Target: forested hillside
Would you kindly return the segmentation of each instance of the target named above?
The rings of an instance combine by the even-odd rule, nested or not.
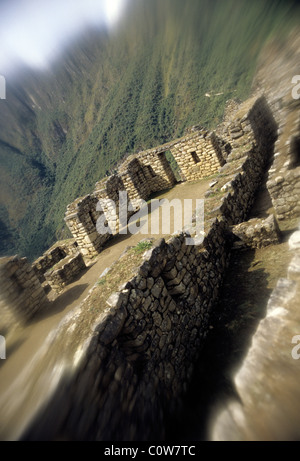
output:
[[[156,145],[181,135],[187,126],[198,124],[209,127],[215,126],[221,119],[226,101],[231,98],[244,99],[249,94],[257,60],[261,50],[268,40],[276,35],[280,41],[297,21],[297,2],[281,0],[129,0],[124,18],[115,32],[91,30],[70,46],[61,59],[46,73],[35,73],[21,68],[17,78],[7,83],[7,100],[0,102],[0,255],[18,253],[32,259],[38,256],[57,239],[68,235],[63,220],[66,205],[79,196],[91,191],[95,182],[114,170],[124,155]]]

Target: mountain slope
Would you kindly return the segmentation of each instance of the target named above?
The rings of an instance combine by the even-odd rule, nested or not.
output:
[[[128,5],[127,14],[116,33],[89,31],[71,46],[46,75],[23,70],[18,80],[9,82],[6,101],[0,103],[0,254],[18,252],[32,259],[38,256],[58,238],[67,235],[63,220],[66,207],[73,199],[92,190],[94,183],[113,170],[126,153],[145,149],[181,135],[186,127],[195,123],[210,127],[215,125],[221,118],[226,100],[233,97],[243,99],[249,94],[257,60],[261,50],[269,38],[277,34],[281,36],[300,18],[296,2],[267,0],[262,1],[230,0],[131,0]],[[207,98],[205,93],[211,93],[213,97]]]

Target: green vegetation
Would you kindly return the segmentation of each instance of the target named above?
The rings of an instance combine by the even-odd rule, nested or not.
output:
[[[0,231],[1,241],[0,254],[17,252],[32,259],[37,257],[55,241],[70,236],[63,220],[66,206],[76,198],[93,190],[95,182],[114,171],[125,155],[154,146],[183,135],[188,126],[199,124],[208,128],[215,126],[221,119],[226,101],[231,98],[244,100],[249,94],[258,56],[269,39],[279,35],[281,40],[296,20],[295,2],[276,0],[130,0],[128,13],[118,31],[112,35],[93,31],[83,37],[80,43],[73,44],[50,74],[27,75],[21,79],[22,84],[11,89],[9,104],[2,104],[0,116]],[[170,157],[170,161],[179,179],[175,163]],[[37,104],[32,106],[32,96]]]
[[[176,179],[178,182],[182,181],[182,178],[180,173],[180,169],[175,159],[170,151],[167,151],[166,153],[166,157],[172,169]]]
[[[148,241],[141,241],[133,248],[130,250],[135,254],[141,254],[148,250],[150,250],[152,247],[153,243]]]
[[[106,278],[104,277],[100,279],[96,284],[97,286],[101,286],[105,285],[106,281]]]

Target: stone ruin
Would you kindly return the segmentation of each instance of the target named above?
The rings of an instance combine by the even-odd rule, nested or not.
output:
[[[75,240],[71,239],[72,240],[58,242],[56,243],[32,264],[34,270],[41,283],[45,282],[46,278],[45,277],[46,272],[53,268],[54,264],[55,265],[70,255],[78,252],[77,244]]]
[[[1,319],[1,327],[8,328],[16,322],[25,324],[38,312],[45,307],[48,301],[44,290],[33,268],[28,262],[26,258],[20,258],[16,257],[8,257],[0,258],[0,284],[1,288],[0,295]]]
[[[180,170],[180,175],[184,181],[194,181],[217,173],[220,167],[225,164],[225,153],[221,140],[214,134],[201,129],[192,132],[181,138],[161,146],[130,156],[121,166],[117,174],[97,183],[93,193],[77,200],[68,206],[65,218],[66,223],[77,243],[80,250],[85,257],[91,258],[99,254],[104,244],[114,235],[118,234],[120,229],[119,214],[119,191],[126,191],[131,202],[148,199],[152,193],[172,188],[177,182],[173,171],[166,157],[166,152],[171,152]],[[96,227],[101,214],[105,214],[105,218],[110,231],[103,236],[98,233]],[[97,211],[98,200],[107,200],[107,205],[102,211]],[[116,213],[109,203],[110,199],[116,204]],[[124,218],[127,223],[131,215],[129,211]]]
[[[238,239],[235,246],[236,249],[245,248],[250,248],[254,249],[258,248],[262,248],[266,246],[279,244],[281,240],[280,230],[274,215],[273,214],[268,217],[269,218],[263,219],[254,218],[246,222],[237,225],[232,227],[232,232]]]
[[[213,182],[211,189],[207,194],[207,200],[221,184],[222,191],[226,193],[226,202],[220,200],[217,207],[209,212],[209,219],[217,217],[220,213],[226,216],[230,225],[238,224],[239,237],[247,225],[242,223],[247,217],[253,203],[254,197],[246,208],[241,205],[243,198],[241,191],[258,187],[262,180],[260,174],[252,178],[250,185],[249,180],[256,161],[259,169],[260,156],[273,141],[265,133],[277,129],[271,110],[264,97],[257,96],[243,104],[248,108],[247,113],[240,111],[237,104],[228,102],[229,111],[215,134],[197,126],[189,128],[183,137],[140,153],[131,155],[123,162],[117,173],[98,182],[92,193],[76,200],[67,207],[65,221],[74,238],[66,243],[60,242],[51,248],[33,264],[32,268],[46,295],[52,289],[58,293],[86,267],[85,263],[100,253],[108,240],[119,234],[122,224],[127,223],[134,211],[120,210],[119,193],[125,191],[135,210],[139,208],[139,200],[147,200],[153,193],[172,188],[178,182],[166,156],[167,151],[171,154],[178,166],[181,181],[194,181],[220,173],[224,176],[231,164],[246,155],[241,149],[245,144],[251,154],[242,167],[231,175],[227,175],[227,183],[218,180]],[[298,125],[294,124],[295,129],[291,142],[286,144],[290,154],[284,178],[278,176],[273,180],[279,155],[275,154],[274,163],[269,173],[268,186],[277,220],[297,215],[299,206],[297,193],[300,183],[297,179],[300,170],[297,154],[299,145]],[[277,238],[270,238],[265,231],[269,224],[262,223],[254,229],[265,229],[254,239],[257,246],[264,246],[268,240],[274,242]],[[97,222],[101,217],[109,232],[101,235],[97,230]],[[233,201],[239,201],[240,206],[233,211]],[[286,212],[281,208],[283,199]],[[254,245],[248,239],[247,245]],[[123,212],[123,222],[119,221]],[[36,287],[36,279],[31,284]]]
[[[51,289],[58,293],[62,291],[65,287],[65,286],[74,281],[75,277],[83,271],[86,267],[82,254],[79,252],[69,255],[64,258],[49,270],[45,274],[45,278],[48,282]]]
[[[139,200],[147,200],[153,193],[172,188],[177,182],[173,171],[166,157],[167,151],[172,154],[179,168],[182,181],[194,181],[215,174],[226,162],[227,153],[222,140],[214,133],[198,127],[192,127],[185,136],[155,148],[129,156],[120,167],[118,173],[98,182],[93,193],[77,199],[67,207],[65,221],[73,236],[72,240],[68,242],[58,242],[32,264],[32,268],[25,259],[13,258],[14,264],[22,266],[24,270],[18,279],[12,277],[7,260],[1,260],[2,287],[2,297],[6,305],[11,307],[15,315],[28,320],[40,309],[44,306],[47,300],[46,294],[52,289],[58,293],[78,275],[86,266],[84,260],[88,260],[98,255],[106,242],[120,231],[119,206],[119,192],[126,191],[129,201],[138,208]],[[108,233],[102,235],[97,232],[97,221],[103,215],[109,229]],[[128,211],[124,219],[126,224],[134,212]],[[104,205],[99,212],[97,206],[100,200]],[[20,294],[19,300],[15,299],[14,292]],[[110,205],[111,201],[116,205],[116,210]]]
[[[192,181],[216,174],[207,197],[205,240],[186,247],[183,234],[174,236],[168,241],[161,240],[147,253],[132,278],[107,300],[105,311],[93,326],[91,336],[80,345],[80,360],[60,368],[60,378],[41,414],[31,415],[24,427],[23,439],[32,440],[59,439],[136,440],[157,435],[164,422],[164,410],[171,410],[188,387],[199,350],[204,344],[211,322],[211,313],[227,268],[232,247],[232,231],[246,247],[257,248],[280,240],[276,221],[299,220],[300,186],[299,140],[300,136],[299,101],[292,100],[289,85],[292,74],[297,75],[300,45],[295,41],[289,54],[283,55],[270,66],[263,82],[264,96],[261,91],[241,106],[231,102],[223,123],[214,134],[195,126],[182,138],[129,157],[116,174],[97,183],[93,192],[68,206],[65,219],[77,245],[76,250],[87,260],[100,253],[107,240],[120,231],[120,223],[108,201],[115,200],[118,209],[119,191],[126,191],[131,201],[149,198],[152,193],[172,187],[177,182],[166,158],[166,152],[170,152],[177,163],[182,181]],[[244,405],[236,412],[230,407],[216,433],[217,439],[233,425],[237,434],[244,438],[243,427],[239,427],[249,415],[254,393],[266,398],[260,403],[263,425],[272,429],[285,413],[273,414],[278,399],[283,398],[279,410],[287,408],[286,392],[272,395],[265,391],[266,383],[257,381],[257,367],[267,367],[285,391],[286,373],[277,373],[277,361],[272,363],[266,359],[275,348],[279,358],[286,366],[286,353],[290,354],[279,333],[287,330],[296,333],[299,325],[299,270],[300,233],[299,228],[290,239],[291,262],[288,268],[287,279],[280,279],[269,301],[267,316],[261,323],[243,367],[237,377],[236,384]],[[1,305],[9,306],[8,312],[30,319],[48,301],[40,284],[52,266],[45,261],[36,273],[25,259],[3,257],[0,261]],[[247,221],[257,191],[265,180],[272,209],[268,218]],[[102,215],[113,232],[104,236],[97,232],[97,221]],[[64,253],[57,249],[52,255],[58,270],[63,267]],[[100,199],[107,199],[107,209],[96,210]],[[278,69],[286,74],[281,76],[282,90],[278,90]],[[261,340],[263,344],[259,356],[256,346]],[[75,252],[67,255],[71,260],[76,257]],[[85,316],[84,303],[81,310]],[[291,66],[292,55],[295,65]]]
[[[243,106],[242,134],[239,138],[239,145],[231,151],[212,185],[212,190],[218,186],[217,199],[218,206],[214,207],[215,197],[207,197],[205,237],[204,241],[196,240],[194,245],[186,245],[185,234],[174,235],[167,242],[163,239],[156,242],[153,248],[145,253],[141,264],[130,279],[110,296],[103,311],[92,328],[90,338],[84,338],[84,345],[78,345],[78,350],[82,351],[81,359],[71,378],[67,369],[45,410],[32,423],[24,435],[25,440],[68,438],[72,440],[86,439],[93,440],[138,440],[162,436],[165,414],[172,414],[181,395],[186,391],[193,372],[193,366],[206,339],[211,323],[211,313],[228,267],[232,244],[231,227],[244,223],[250,211],[271,159],[276,138],[276,126],[264,98],[256,98],[248,105]],[[77,310],[76,319],[84,319],[88,297]],[[64,328],[72,330],[72,318]],[[57,414],[55,426],[50,423]],[[93,290],[89,296],[95,298]]]
[[[83,266],[82,261],[99,254],[105,242],[120,232],[120,224],[108,200],[114,200],[118,207],[119,191],[126,191],[130,200],[146,199],[154,192],[171,187],[177,182],[165,154],[170,151],[179,166],[183,180],[191,181],[215,174],[206,202],[206,221],[204,241],[187,247],[184,234],[174,236],[168,241],[160,240],[143,256],[143,261],[132,278],[107,300],[106,309],[92,329],[92,336],[84,339],[84,346],[80,346],[81,358],[71,375],[67,366],[42,414],[28,424],[23,439],[56,439],[61,437],[101,439],[136,440],[156,434],[156,428],[163,425],[164,409],[172,410],[174,402],[186,391],[193,372],[193,366],[205,341],[211,321],[210,313],[217,298],[229,261],[234,233],[248,247],[255,248],[278,242],[280,238],[275,217],[246,221],[255,200],[256,193],[273,161],[274,147],[277,137],[277,126],[265,97],[258,96],[244,103],[222,128],[223,137],[195,127],[182,138],[148,151],[128,157],[116,174],[97,183],[93,193],[77,200],[68,207],[65,220],[74,237],[71,249],[54,248],[34,264],[35,272],[30,267],[20,272],[24,297],[27,270],[31,274],[26,293],[30,296],[32,285],[36,287],[32,294],[40,301],[41,309],[46,295],[37,287],[44,278],[57,290],[61,290]],[[104,236],[97,233],[97,221],[102,215],[113,232]],[[289,270],[290,278],[299,273],[299,261],[294,258]],[[7,292],[14,291],[13,280],[4,280]],[[105,198],[107,207],[99,210],[97,203]],[[8,277],[6,262],[1,273]],[[292,244],[297,246],[299,237],[295,235]],[[86,299],[80,308],[84,317]],[[288,190],[292,200],[293,189],[291,184]],[[297,215],[296,208],[291,208],[291,215]],[[68,318],[68,324],[72,330],[72,319]],[[56,424],[50,424],[55,416]],[[132,421],[128,427],[125,421]]]

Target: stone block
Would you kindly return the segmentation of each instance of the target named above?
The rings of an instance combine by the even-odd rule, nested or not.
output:
[[[289,246],[290,250],[299,250],[300,248],[300,230],[293,233],[289,240]]]
[[[275,219],[274,215],[270,215],[267,219],[259,219],[255,218],[232,227],[232,233],[236,236],[242,241],[244,246],[255,249],[256,248],[261,248],[266,246],[278,244],[280,241],[280,233],[278,225]]]

